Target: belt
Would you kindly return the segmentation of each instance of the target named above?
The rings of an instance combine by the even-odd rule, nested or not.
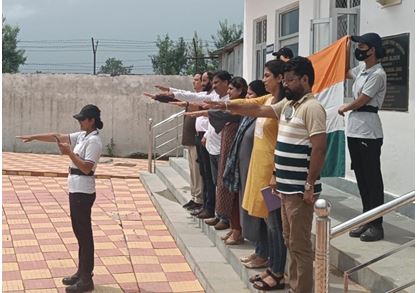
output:
[[[91,171],[87,174],[83,173],[80,169],[74,168],[69,167],[69,174],[73,175],[90,176],[94,176],[94,171]]]
[[[378,107],[376,107],[368,105],[365,105],[353,111],[361,112],[365,112],[378,113]]]

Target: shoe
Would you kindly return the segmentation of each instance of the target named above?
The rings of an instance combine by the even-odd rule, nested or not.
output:
[[[207,210],[203,209],[198,215],[197,213],[197,218],[202,219],[206,219],[211,218],[215,215],[213,213],[209,213]]]
[[[78,272],[76,273],[71,276],[65,277],[62,279],[62,283],[65,285],[69,286],[74,284],[79,280],[80,276]]]
[[[365,232],[360,235],[360,240],[366,242],[372,242],[382,240],[384,237],[384,232],[382,227],[370,226]]]
[[[70,286],[65,288],[66,293],[80,293],[84,292],[93,291],[94,289],[94,284],[92,279],[87,280],[79,279],[76,283]]]
[[[218,223],[213,227],[217,230],[224,230],[229,228],[230,227],[229,223],[225,223],[224,221],[218,221]]]
[[[364,226],[360,226],[354,229],[349,232],[349,236],[355,238],[359,238],[361,235],[362,234],[368,229],[368,225],[362,225]]]
[[[214,218],[210,218],[205,220],[204,222],[208,225],[210,226],[214,226],[221,220],[215,217]]]
[[[203,207],[202,209],[192,211],[190,214],[190,215],[195,216],[196,216],[203,211]]]
[[[284,281],[284,277],[282,274],[281,276],[277,276],[274,274],[269,270],[265,271],[268,273],[270,277],[271,277],[275,280],[276,284],[277,285],[271,286],[263,280],[263,278],[254,282],[253,287],[259,290],[264,291],[270,291],[280,289],[284,289],[285,287],[285,283],[281,281]]]
[[[232,230],[230,231],[226,234],[225,235],[220,237],[221,240],[225,241],[232,235],[233,231]]]
[[[186,208],[186,209],[190,211],[193,210],[199,209],[203,207],[202,206],[204,205],[200,204],[193,202],[190,206]]]
[[[194,204],[194,201],[191,200],[182,206],[183,208],[187,208],[193,204]]]

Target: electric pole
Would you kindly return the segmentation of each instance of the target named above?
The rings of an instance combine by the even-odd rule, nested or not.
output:
[[[94,38],[92,36],[91,40],[92,42],[93,58],[93,74],[96,75],[96,54],[98,45],[98,41],[97,40],[95,44],[94,42]]]
[[[197,39],[193,38],[193,43],[195,55],[195,75],[198,71],[198,56],[197,49],[196,40]]]

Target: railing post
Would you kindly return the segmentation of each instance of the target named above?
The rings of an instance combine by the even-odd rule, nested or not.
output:
[[[148,123],[148,172],[151,173],[152,173],[152,169],[153,151],[153,140],[154,142],[153,133],[153,127],[152,129],[153,119],[151,118],[149,118]]]
[[[179,155],[179,124],[178,119],[179,121],[179,116],[177,116],[176,119],[176,157],[180,156]]]
[[[329,287],[329,258],[330,236],[330,221],[329,216],[331,207],[327,201],[323,199],[318,199],[315,203],[314,209],[316,216],[316,234],[315,257],[315,293],[328,293]]]

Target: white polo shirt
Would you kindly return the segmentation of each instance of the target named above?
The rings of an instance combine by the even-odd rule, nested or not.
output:
[[[85,161],[90,162],[94,164],[92,170],[95,171],[98,162],[102,151],[102,143],[97,130],[96,130],[87,135],[85,131],[73,133],[69,134],[70,144],[73,149],[73,152]],[[85,176],[81,175],[69,174],[68,177],[68,185],[70,193],[85,193],[90,194],[95,193],[95,176]],[[79,169],[71,160],[70,164],[70,168],[74,168]]]
[[[365,63],[362,63],[349,71],[350,76],[355,80],[353,86],[353,93],[355,100],[363,93],[371,98],[367,105],[375,107],[381,108],[386,94],[386,74],[380,63],[377,64],[368,69],[366,69]],[[347,137],[374,139],[383,138],[383,131],[381,121],[377,113],[352,111],[348,117],[346,131]]]

